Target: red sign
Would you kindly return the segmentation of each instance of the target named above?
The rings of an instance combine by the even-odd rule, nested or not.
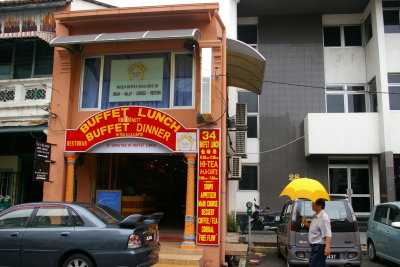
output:
[[[65,151],[72,152],[85,152],[97,144],[111,139],[120,138],[142,138],[149,139],[162,144],[172,151],[192,152],[197,151],[196,139],[197,139],[196,129],[186,129],[176,120],[167,114],[155,109],[144,107],[133,107],[118,107],[100,112],[92,116],[82,123],[77,130],[66,130],[66,144]]]
[[[219,245],[219,201],[220,153],[220,129],[203,129],[199,131],[199,149],[198,172],[198,180],[197,225],[197,244],[210,245]]]

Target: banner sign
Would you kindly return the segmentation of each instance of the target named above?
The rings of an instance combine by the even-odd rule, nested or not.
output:
[[[185,129],[182,124],[167,114],[158,110],[146,107],[131,106],[133,107],[119,107],[110,109],[97,113],[82,123],[78,129],[70,130],[66,130],[66,135],[65,152],[85,152],[93,147],[97,144],[116,138],[142,138],[154,141],[163,145],[172,151],[181,152],[197,152],[197,129]]]
[[[35,159],[50,160],[51,154],[51,144],[44,142],[40,141],[36,141],[35,148]]]
[[[109,102],[126,102],[149,101],[162,101],[163,77],[163,58],[146,58],[142,59],[132,59],[112,60],[111,65],[110,85],[109,98]]]
[[[33,174],[33,180],[36,181],[49,181],[49,174],[50,166],[50,162],[46,162],[43,160],[39,160],[35,159],[34,161]]]
[[[206,245],[219,245],[219,198],[220,176],[220,129],[201,129],[199,132],[199,148],[198,171],[198,182],[197,213],[197,235],[196,240],[197,244]]]

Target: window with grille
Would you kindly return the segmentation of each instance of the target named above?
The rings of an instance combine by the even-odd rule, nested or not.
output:
[[[25,94],[25,100],[34,100],[45,99],[46,95],[46,90],[43,88],[27,88]]]
[[[3,89],[0,89],[0,100],[1,102],[14,101],[15,97],[15,89],[13,88],[7,88]]]

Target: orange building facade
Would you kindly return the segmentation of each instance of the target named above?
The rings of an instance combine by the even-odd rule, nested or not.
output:
[[[204,248],[204,266],[219,266],[224,263],[226,223],[226,127],[227,95],[226,72],[226,42],[225,29],[218,13],[218,4],[192,4],[167,6],[76,11],[66,11],[55,13],[56,27],[56,37],[50,44],[55,47],[51,107],[47,142],[52,144],[52,161],[49,182],[44,184],[43,201],[87,201],[113,205],[125,215],[160,211],[165,213],[160,228],[160,239],[178,241],[183,249]]]

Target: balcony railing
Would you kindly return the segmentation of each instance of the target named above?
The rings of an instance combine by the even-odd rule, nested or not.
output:
[[[25,122],[34,121],[47,121],[49,113],[45,110],[49,107],[52,91],[51,82],[51,78],[39,78],[35,79],[6,80],[0,81],[0,121],[3,126],[8,126],[21,125]]]

